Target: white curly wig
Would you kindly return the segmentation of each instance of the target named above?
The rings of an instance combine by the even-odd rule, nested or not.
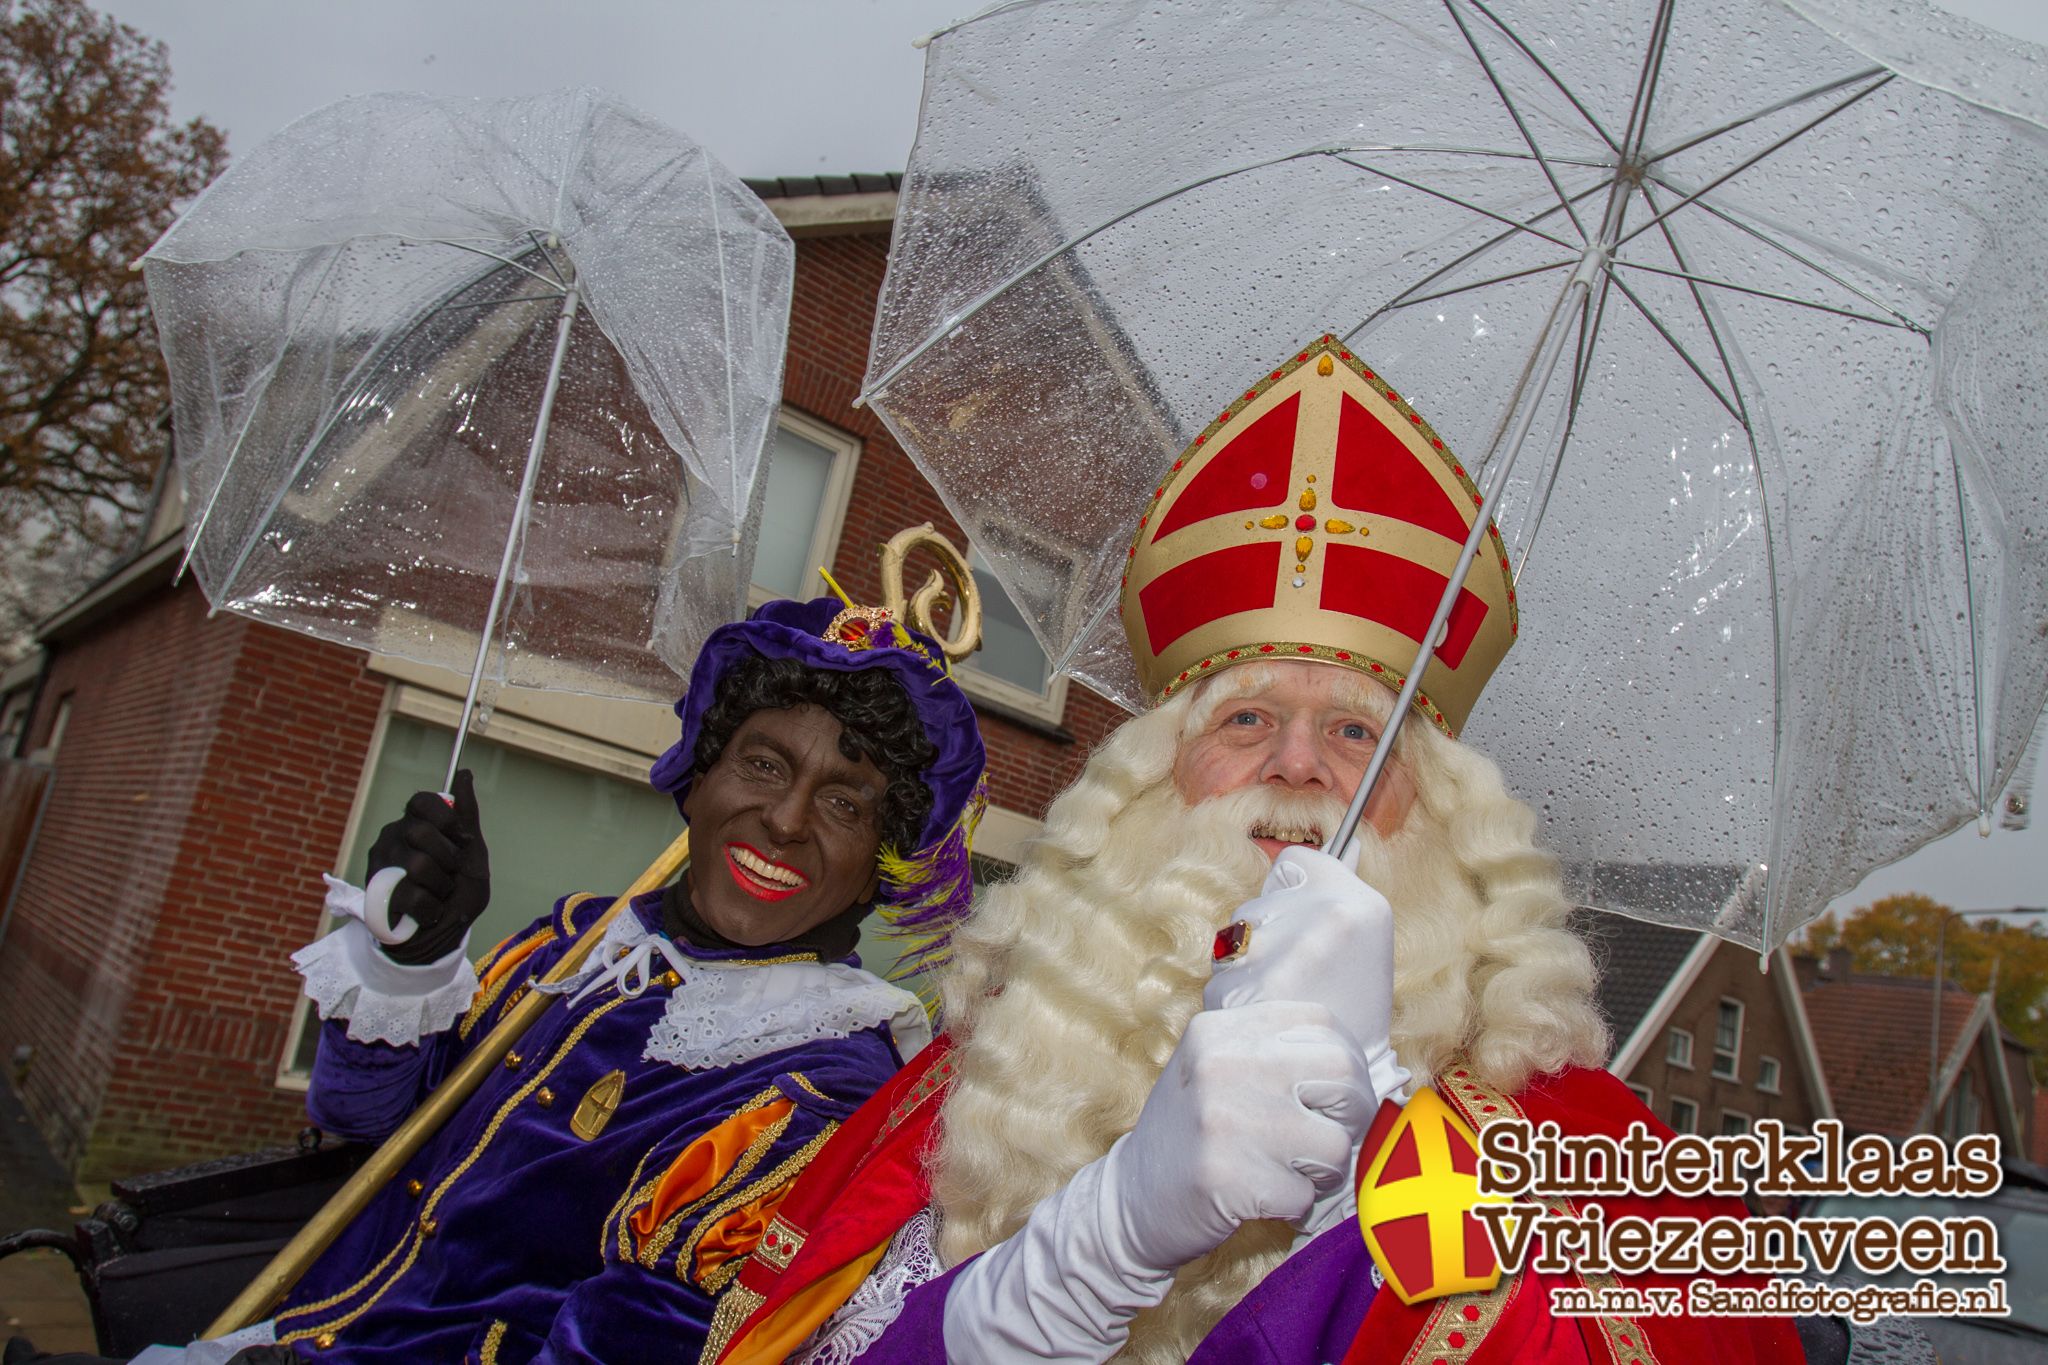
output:
[[[1055,800],[1014,881],[993,888],[954,939],[954,960],[942,986],[956,1068],[932,1165],[942,1258],[953,1264],[1012,1235],[1035,1205],[1130,1128],[1201,999],[1214,932],[1259,889],[1269,862],[1245,833],[1256,820],[1278,819],[1335,828],[1343,804],[1328,797],[1251,786],[1188,808],[1172,779],[1177,753],[1223,703],[1271,686],[1276,668],[1329,666],[1291,662],[1239,666],[1125,724],[1097,751],[1076,783]],[[1534,812],[1509,796],[1492,762],[1422,723],[1403,726],[1394,757],[1415,783],[1417,798],[1399,832],[1384,841],[1363,825],[1360,875],[1387,895],[1396,912],[1394,1047],[1420,1083],[1462,1051],[1490,1085],[1514,1091],[1534,1073],[1605,1062],[1609,1044],[1592,999],[1596,973],[1586,948],[1569,932],[1556,861],[1533,844]],[[1255,1222],[1182,1271],[1165,1302],[1137,1319],[1121,1361],[1184,1361],[1208,1330],[1286,1254],[1291,1228]],[[1357,676],[1349,702],[1384,720],[1395,698],[1383,687]]]

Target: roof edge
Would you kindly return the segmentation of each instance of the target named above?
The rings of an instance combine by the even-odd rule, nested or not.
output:
[[[1675,1007],[1699,977],[1720,940],[1713,934],[1700,931],[1698,940],[1646,1010],[1628,1039],[1614,1053],[1607,1070],[1622,1080],[1642,1061],[1649,1044]]]

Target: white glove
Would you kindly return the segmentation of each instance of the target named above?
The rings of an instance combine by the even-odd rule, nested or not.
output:
[[[1358,1046],[1371,1071],[1374,1093],[1383,1098],[1395,1095],[1411,1078],[1396,1058],[1390,1042],[1394,962],[1392,909],[1383,895],[1355,876],[1356,846],[1354,842],[1343,861],[1309,847],[1291,847],[1278,854],[1259,896],[1241,907],[1232,919],[1252,926],[1251,940],[1242,958],[1215,964],[1204,994],[1205,1009],[1233,1008],[1261,1001],[1290,1000],[1322,1004]]]
[[[1331,1012],[1365,1057],[1374,1093],[1383,1099],[1397,1096],[1408,1085],[1410,1074],[1398,1061],[1390,1042],[1393,989],[1393,917],[1386,898],[1356,876],[1357,846],[1354,840],[1342,861],[1315,849],[1297,846],[1280,851],[1259,894],[1232,917],[1253,927],[1244,956],[1214,965],[1203,999],[1207,1009],[1241,1008],[1260,1001],[1291,1000],[1318,1003]],[[1298,1224],[1298,1246],[1356,1215],[1355,1187],[1348,1162],[1345,1181],[1322,1193]]]
[[[1273,1002],[1196,1015],[1149,1095],[1134,1129],[1033,1211],[1024,1228],[968,1266],[950,1286],[943,1318],[947,1357],[955,1365],[1023,1360],[1103,1361],[1122,1348],[1132,1316],[1163,1298],[1180,1266],[1212,1250],[1246,1220],[1300,1220],[1322,1194],[1347,1182],[1353,1153],[1377,1107],[1363,1058],[1324,1008],[1303,1002]]]

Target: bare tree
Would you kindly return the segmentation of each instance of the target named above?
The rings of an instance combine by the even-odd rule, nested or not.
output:
[[[168,384],[153,335],[142,276],[127,269],[226,161],[224,135],[201,119],[174,127],[168,107],[169,67],[164,46],[74,0],[25,0],[0,27],[0,543],[10,561],[59,562],[75,573],[79,542],[106,549],[131,533],[165,442],[156,422],[168,403]]]

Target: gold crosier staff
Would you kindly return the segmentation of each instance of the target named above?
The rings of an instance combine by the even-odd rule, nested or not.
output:
[[[204,1336],[217,1337],[263,1320],[376,1193],[466,1101],[556,997],[530,990],[335,1194],[209,1326]],[[949,661],[964,659],[980,644],[981,604],[978,589],[963,555],[927,522],[900,532],[881,551],[884,606],[940,642]],[[541,978],[546,985],[571,979],[612,920],[633,898],[667,884],[689,861],[689,835],[686,828]],[[936,569],[906,605],[902,586],[908,555],[916,548],[929,549],[957,582],[962,603],[950,634],[941,638],[931,618],[946,605],[945,577]]]

